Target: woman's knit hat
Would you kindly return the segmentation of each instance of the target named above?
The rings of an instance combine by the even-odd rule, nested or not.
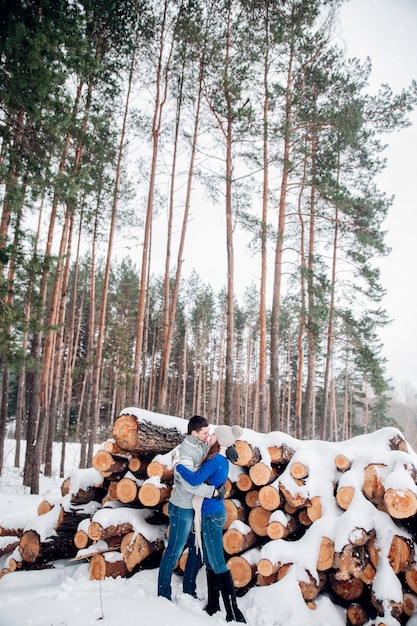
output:
[[[237,439],[242,436],[243,430],[240,426],[236,425],[231,427],[226,425],[220,425],[213,431],[220,446],[228,447],[234,444]]]

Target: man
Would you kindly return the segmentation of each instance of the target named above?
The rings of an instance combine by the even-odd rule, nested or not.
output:
[[[183,551],[185,545],[188,541],[189,551],[183,579],[183,592],[194,596],[196,592],[196,578],[202,561],[196,552],[192,530],[194,519],[193,499],[195,494],[206,498],[219,497],[219,491],[212,486],[204,483],[197,487],[192,487],[180,475],[174,474],[174,489],[168,504],[169,526],[169,532],[168,543],[160,564],[158,580],[158,595],[171,600],[171,579],[174,568]],[[210,434],[208,420],[201,416],[195,415],[189,420],[186,439],[180,444],[178,451],[181,463],[194,472],[200,466],[208,451]]]

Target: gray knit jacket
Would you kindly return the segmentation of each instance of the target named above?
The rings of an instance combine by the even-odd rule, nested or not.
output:
[[[215,490],[213,486],[203,483],[197,487],[193,487],[188,483],[176,472],[174,472],[174,488],[170,500],[171,503],[181,508],[190,509],[194,508],[192,502],[194,495],[211,498]],[[199,468],[208,451],[209,443],[203,443],[192,435],[187,435],[179,447],[180,460],[183,465],[193,471]]]

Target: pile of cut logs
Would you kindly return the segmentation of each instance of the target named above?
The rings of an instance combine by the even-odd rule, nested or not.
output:
[[[385,428],[344,442],[301,441],[279,432],[260,434],[247,428],[236,444],[240,459],[230,467],[225,502],[227,516],[223,536],[224,552],[236,587],[241,595],[252,587],[276,583],[291,573],[297,580],[301,598],[313,611],[319,594],[325,594],[346,610],[346,621],[349,626],[406,624],[413,612],[417,612],[417,552],[416,547],[417,481],[417,457],[396,428]],[[74,471],[62,484],[61,497],[40,503],[37,518],[23,528],[0,528],[0,536],[9,536],[8,557],[0,575],[19,569],[42,568],[59,559],[89,559],[90,579],[131,575],[143,568],[158,567],[164,548],[168,528],[167,505],[173,483],[171,452],[184,438],[187,421],[147,412],[129,407],[115,421],[111,440],[106,441],[94,456],[92,469]],[[186,550],[177,564],[178,571],[184,571],[187,555]]]

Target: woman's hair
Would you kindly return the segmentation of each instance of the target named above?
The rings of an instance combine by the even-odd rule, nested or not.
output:
[[[220,446],[217,440],[213,444],[209,449],[207,455],[203,460],[203,462],[211,458],[220,452]]]

